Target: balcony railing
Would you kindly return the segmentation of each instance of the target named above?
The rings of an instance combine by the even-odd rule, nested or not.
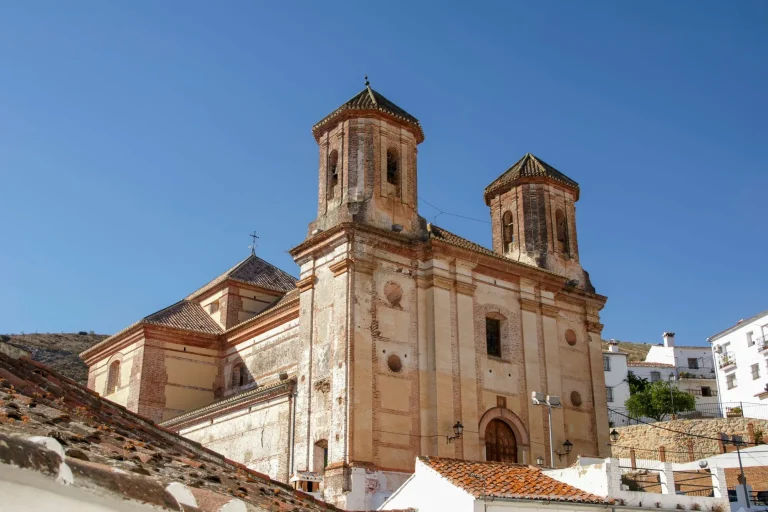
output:
[[[755,342],[757,346],[757,350],[760,352],[764,351],[768,351],[768,335],[756,338]]]
[[[736,365],[735,355],[731,352],[727,352],[720,355],[718,361],[718,367],[721,369],[732,366]]]

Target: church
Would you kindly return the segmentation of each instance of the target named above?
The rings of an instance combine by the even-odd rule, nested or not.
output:
[[[234,460],[348,510],[375,509],[413,473],[417,455],[566,467],[579,455],[607,456],[609,439],[599,313],[608,299],[597,294],[579,260],[575,204],[581,192],[576,182],[532,154],[526,154],[483,190],[492,228],[492,249],[481,246],[422,219],[417,208],[418,146],[426,137],[418,120],[365,83],[365,88],[311,128],[319,151],[317,218],[310,223],[305,239],[290,251],[298,267],[298,279],[253,254],[178,302],[145,317],[81,354],[89,368],[88,387],[113,401]],[[560,397],[562,407],[551,408],[551,433],[547,407],[532,404],[532,391]]]

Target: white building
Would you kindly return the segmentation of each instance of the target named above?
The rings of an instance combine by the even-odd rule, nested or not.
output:
[[[626,354],[621,361],[621,353],[613,339],[609,344],[609,350],[603,352],[607,400],[609,409],[621,412],[625,410],[625,401],[629,396],[628,373],[653,383],[659,381],[670,382],[681,391],[692,394],[696,401],[696,412],[686,413],[686,416],[721,416],[722,412],[718,404],[718,392],[715,377],[715,366],[710,347],[701,346],[675,346],[675,333],[665,332],[662,336],[664,343],[651,347],[644,361],[626,361]],[[620,426],[626,424],[627,418],[620,415],[609,414],[613,426]]]
[[[611,340],[608,350],[603,351],[604,372],[608,407],[614,409],[619,408],[623,408],[625,402],[630,396],[629,389],[629,385],[627,381],[628,370],[627,353],[619,350],[617,342]]]
[[[731,327],[707,339],[712,345],[711,350],[717,361],[716,375],[721,404],[726,411],[739,407],[749,416],[748,404],[768,401],[768,310],[745,320],[741,320]]]

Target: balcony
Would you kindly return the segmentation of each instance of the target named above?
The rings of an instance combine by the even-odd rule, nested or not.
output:
[[[682,380],[695,379],[705,379],[714,380],[716,377],[715,372],[713,368],[693,368],[681,366],[677,366],[677,372],[678,378]]]
[[[760,337],[759,337],[755,339],[755,344],[756,342],[758,352],[764,352],[768,351],[768,335]]]
[[[727,352],[720,355],[718,359],[718,367],[722,370],[728,370],[732,369],[736,367],[736,361],[733,352]]]

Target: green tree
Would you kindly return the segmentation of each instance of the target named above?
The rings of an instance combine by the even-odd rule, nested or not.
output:
[[[625,401],[625,406],[629,414],[634,417],[648,417],[660,422],[668,415],[672,414],[674,405],[674,413],[695,410],[695,399],[693,395],[679,390],[663,380],[648,385],[641,391],[634,393]]]
[[[630,372],[627,377],[627,381],[629,386],[630,395],[634,395],[636,393],[644,391],[650,384],[646,378],[641,378]]]

